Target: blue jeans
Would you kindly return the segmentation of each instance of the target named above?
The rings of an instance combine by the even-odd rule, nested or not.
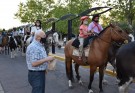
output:
[[[32,87],[32,92],[30,93],[45,93],[45,71],[39,71],[41,72],[35,71],[29,71],[28,74],[28,80],[30,84]]]

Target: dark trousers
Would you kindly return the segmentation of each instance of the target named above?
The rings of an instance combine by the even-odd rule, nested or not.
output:
[[[45,93],[45,71],[29,71],[28,74],[28,80],[30,84],[32,87],[32,92],[30,93]]]

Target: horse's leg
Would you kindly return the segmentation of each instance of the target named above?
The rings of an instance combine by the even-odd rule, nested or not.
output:
[[[104,75],[104,71],[105,69],[104,65],[102,66],[100,66],[99,69],[99,84],[100,92],[103,92],[102,83]]]
[[[68,83],[69,81],[69,86],[71,89],[72,85],[73,76],[72,65],[72,59],[68,57],[68,59],[66,56],[65,60],[66,66],[66,74],[69,80]]]
[[[11,58],[13,58],[13,52],[12,48],[10,48],[11,54]]]
[[[7,44],[5,47],[5,53],[7,56],[8,53],[7,52],[8,48],[7,50]]]
[[[108,81],[105,79],[103,79],[103,84],[108,84]],[[105,64],[104,73],[107,67],[108,62],[106,62]]]
[[[0,47],[0,54],[2,54],[2,47]]]
[[[14,50],[14,55],[16,58],[17,54],[17,53],[19,49],[19,47],[16,47]]]
[[[133,77],[129,77],[131,78],[125,78],[128,80],[122,79],[120,80],[119,87],[119,93],[128,93],[128,88],[129,86],[133,81],[134,80]]]
[[[9,46],[7,46],[8,50],[8,56],[9,54]]]
[[[94,77],[94,74],[97,68],[96,66],[90,66],[90,80],[88,88],[89,89],[89,93],[93,93],[93,89],[92,91],[91,87]]]
[[[75,63],[75,67],[76,77],[79,82],[79,84],[83,85],[82,81],[81,81],[79,73],[79,65]]]

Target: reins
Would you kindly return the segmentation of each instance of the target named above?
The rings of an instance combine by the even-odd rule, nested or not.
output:
[[[113,43],[111,42],[109,42],[103,39],[98,35],[97,36],[98,38],[105,42],[109,44]],[[121,37],[121,38],[125,39],[127,38],[125,38],[116,31],[114,30],[115,33]],[[113,28],[111,26],[111,33],[112,35]],[[121,28],[120,29],[123,31]]]

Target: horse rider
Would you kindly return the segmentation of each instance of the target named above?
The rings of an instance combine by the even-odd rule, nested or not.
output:
[[[13,27],[12,36],[13,37],[16,44],[17,46],[17,42],[15,38],[16,37],[18,36],[18,32],[15,27],[14,29]]]
[[[35,24],[32,28],[31,26],[31,41],[29,42],[32,42],[34,38],[34,34],[38,31],[42,31],[42,25],[40,20],[36,20]]]
[[[89,25],[88,27],[88,31],[93,33],[93,35],[96,35],[100,33],[103,29],[101,25],[99,23],[99,15],[97,14],[98,15],[94,15],[92,19],[92,21]]]
[[[15,27],[14,29],[13,27],[12,36],[13,37],[14,37],[18,36],[18,32]]]
[[[24,35],[24,29],[20,28],[18,32],[19,35],[23,37]]]
[[[0,54],[2,50],[2,32],[0,32]]]
[[[89,17],[87,16],[82,16],[80,20],[81,20],[81,23],[79,29],[79,33],[80,31],[79,35],[79,39],[80,43],[79,48],[79,55],[80,55],[79,59],[81,60],[81,59],[83,52],[83,47],[84,39],[88,37],[88,36],[92,34],[93,33],[88,33],[88,28],[87,24],[88,26],[88,21]]]

